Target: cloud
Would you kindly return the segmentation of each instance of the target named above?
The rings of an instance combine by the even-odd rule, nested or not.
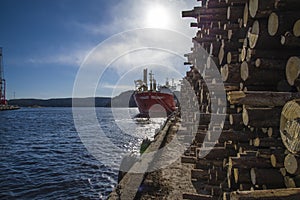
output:
[[[41,55],[27,59],[25,62],[28,63],[36,65],[42,65],[47,64],[45,65],[52,64],[59,64],[59,65],[79,67],[82,62],[83,62],[84,58],[90,50],[91,49],[90,47],[84,48],[81,47],[80,49],[74,49],[74,48],[54,53],[50,53],[46,55],[42,56]]]
[[[194,35],[196,31],[189,27],[190,21],[185,19],[181,18],[181,13],[183,10],[192,9],[195,4],[194,0],[150,0],[152,1],[144,0],[129,0],[125,1],[121,1],[113,7],[110,11],[110,16],[106,17],[104,16],[99,23],[85,23],[77,21],[73,21],[73,25],[80,28],[93,35],[99,35],[106,36],[118,33],[124,31],[132,29],[141,28],[155,28],[148,23],[147,15],[151,9],[156,9],[156,7],[163,8],[168,19],[169,23],[164,27],[159,28],[163,28],[177,31],[190,36]],[[108,21],[105,19],[113,19]]]

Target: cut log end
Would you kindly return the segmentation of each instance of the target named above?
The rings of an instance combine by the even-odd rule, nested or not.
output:
[[[284,163],[285,169],[286,169],[288,173],[292,174],[296,174],[299,173],[299,167],[300,167],[298,162],[295,156],[291,154],[288,154],[285,158]]]
[[[286,65],[286,76],[287,80],[290,85],[294,85],[295,80],[297,79],[300,73],[300,58],[295,56],[291,57],[290,57]]]
[[[241,65],[241,70],[240,71],[242,80],[245,81],[247,80],[249,76],[249,72],[248,65],[246,61],[244,61]]]
[[[254,48],[256,45],[259,37],[260,29],[259,27],[260,25],[258,20],[256,20],[255,22],[254,20],[254,24],[253,22],[251,33],[250,32],[248,37],[249,41],[249,44],[250,48]]]
[[[279,23],[278,15],[277,14],[273,12],[274,13],[271,13],[268,19],[268,31],[269,35],[273,36],[276,35],[277,31],[278,31]]]
[[[293,34],[297,37],[299,37],[300,35],[300,19],[296,21],[293,27]]]
[[[249,13],[252,18],[254,18],[255,17],[258,10],[258,0],[249,0]]]
[[[300,115],[300,100],[294,100],[287,103],[286,103],[282,110],[281,114],[280,125],[280,131],[282,140],[284,144],[289,151],[293,153],[299,153],[300,151],[300,121],[299,123]]]
[[[243,122],[245,126],[247,126],[249,122],[249,120],[248,113],[246,109],[243,109],[242,116]]]
[[[250,173],[251,181],[254,186],[256,183],[256,173],[254,168],[251,168]]]
[[[246,27],[247,27],[248,22],[249,12],[248,3],[246,3],[244,8],[243,19],[243,26]]]

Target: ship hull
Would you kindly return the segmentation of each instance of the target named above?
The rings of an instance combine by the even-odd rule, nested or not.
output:
[[[149,91],[147,92],[137,92],[134,94],[134,98],[138,107],[140,113],[139,116],[144,117],[160,116],[169,115],[176,110],[176,105],[173,94],[157,92],[153,92]]]

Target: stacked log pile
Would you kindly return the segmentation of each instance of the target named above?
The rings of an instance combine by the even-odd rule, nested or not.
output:
[[[181,108],[182,130],[177,136],[183,139],[188,147],[181,161],[194,164],[194,168],[191,173],[193,183],[198,192],[197,194],[184,194],[183,199],[281,199],[288,198],[292,199],[299,199],[300,193],[300,170],[300,99],[300,68],[300,0],[198,0],[199,6],[191,10],[182,12],[182,16],[194,18],[196,22],[191,22],[191,27],[196,28],[198,32],[194,38],[192,52],[186,54],[187,60],[185,65],[191,67],[183,81],[181,91],[181,102],[186,102]],[[215,67],[219,71],[224,86],[208,71]],[[221,98],[221,90],[225,91],[226,99]],[[216,133],[221,130],[221,135]]]

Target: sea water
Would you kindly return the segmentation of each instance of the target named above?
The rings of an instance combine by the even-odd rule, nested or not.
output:
[[[73,117],[72,108],[21,108],[21,110],[0,112],[0,199],[106,199],[109,194],[117,183],[119,165],[124,155],[132,152],[138,154],[140,145],[143,139],[147,137],[150,138],[154,136],[155,132],[164,122],[163,118],[144,120],[137,120],[128,116],[128,112],[132,116],[138,113],[137,108],[117,108],[113,109],[107,108],[96,108],[95,110],[99,127],[111,142],[106,144],[99,144],[98,149],[102,152],[102,147],[104,153],[99,156],[95,156],[93,152],[89,151],[86,141],[82,140],[81,133],[76,128]],[[89,139],[93,141],[94,137],[92,134]],[[109,151],[117,148],[119,151]],[[86,108],[80,108],[84,112]],[[89,131],[88,125],[85,131]],[[114,145],[113,149],[110,145]]]

